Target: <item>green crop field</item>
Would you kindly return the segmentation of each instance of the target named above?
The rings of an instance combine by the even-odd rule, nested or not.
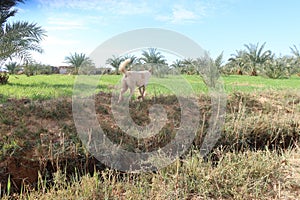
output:
[[[34,100],[42,100],[63,97],[72,97],[74,84],[76,81],[76,76],[72,75],[40,75],[28,77],[24,75],[17,76],[11,75],[9,79],[9,84],[5,85],[0,85],[0,90],[1,98],[0,102],[4,102],[8,98],[28,98]],[[267,90],[283,91],[288,90],[300,90],[300,77],[296,76],[293,76],[289,79],[271,79],[258,76],[244,76],[232,75],[230,76],[221,77],[224,87],[224,91],[227,93],[231,93],[236,91],[247,92],[251,92]],[[151,79],[147,92],[150,96],[152,95],[171,94],[170,90],[166,89],[163,85],[172,85],[181,86],[180,82],[182,81],[191,86],[196,94],[207,93],[208,89],[206,85],[203,82],[200,76],[194,75],[184,75],[182,76],[177,76],[162,78],[161,79],[153,77]],[[99,79],[99,85],[94,87],[99,91],[111,92],[114,87],[119,83],[122,76],[112,75],[104,75],[102,76],[92,76],[84,78],[86,79]]]

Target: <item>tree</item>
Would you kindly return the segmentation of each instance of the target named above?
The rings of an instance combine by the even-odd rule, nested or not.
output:
[[[264,65],[263,72],[267,77],[274,79],[279,79],[288,78],[291,76],[292,72],[292,68],[289,64],[288,59],[290,58],[286,57],[280,57],[275,59],[267,61]]]
[[[33,23],[23,22],[17,22],[9,23],[7,22],[8,18],[14,16],[18,10],[12,8],[18,3],[23,3],[23,0],[2,0],[0,3],[0,27],[1,25],[0,32],[0,61],[4,62],[7,58],[11,58],[16,57],[26,62],[32,61],[31,51],[42,53],[43,49],[41,48],[40,43],[46,35],[44,30],[39,26]]]
[[[166,64],[166,60],[164,56],[160,53],[162,52],[158,52],[156,48],[149,48],[148,51],[144,50],[142,52],[142,58],[140,58],[140,60],[145,62],[146,63],[151,63],[162,64]]]
[[[10,62],[5,65],[9,71],[10,74],[15,74],[16,72],[17,66],[17,62]]]
[[[87,59],[81,64],[80,69],[80,74],[88,74],[86,75],[96,74],[96,67],[94,63],[91,59]]]
[[[17,10],[15,9],[10,9],[15,6],[18,2],[23,3],[25,2],[22,0],[2,0],[0,3],[0,22],[2,29],[8,18],[14,16],[17,12]]]
[[[219,71],[220,71],[221,68],[223,63],[223,51],[221,54],[217,56],[215,60],[213,61],[215,66],[216,66]]]
[[[226,66],[227,69],[228,67],[231,74],[233,70],[235,72],[239,75],[243,75],[244,70],[246,70],[245,67],[245,65],[247,61],[247,59],[245,55],[245,50],[236,50],[236,52],[235,54],[231,54],[231,56],[228,60],[229,62]]]
[[[192,74],[196,74],[197,72],[196,67],[195,69],[196,60],[191,58],[185,58],[182,62],[182,63],[184,66],[184,68],[180,71],[183,73]]]
[[[112,66],[114,68],[115,68],[116,73],[118,74],[119,68],[120,63],[124,61],[124,58],[115,56],[114,54],[112,57],[113,58],[110,58],[106,60],[106,64],[108,64]]]
[[[162,78],[169,73],[169,67],[164,56],[155,48],[148,48],[148,50],[143,50],[142,53],[142,57],[140,58],[140,62],[145,64],[142,64],[146,66],[147,66],[148,70],[151,70],[153,75],[157,77]]]
[[[174,61],[173,62],[171,65],[171,67],[175,68],[176,69],[184,67],[184,64],[182,60],[177,59]]]
[[[130,59],[131,61],[131,63],[138,63],[139,61],[136,56],[132,55],[128,55],[124,56],[123,60]]]
[[[75,52],[74,54],[70,54],[70,56],[66,56],[65,58],[65,62],[68,64],[69,64],[74,67],[74,73],[77,74],[78,74],[78,70],[82,65],[83,67],[84,62],[91,62],[89,57],[82,53],[79,54]]]
[[[291,64],[293,69],[294,73],[298,73],[299,76],[300,74],[300,52],[296,46],[297,45],[293,45],[293,47],[290,47],[290,49],[294,57],[293,57],[288,61],[290,61],[289,64]]]
[[[265,46],[266,42],[260,47],[258,42],[256,45],[252,44],[246,45],[248,44],[243,45],[246,47],[245,56],[249,62],[251,70],[251,75],[256,76],[257,76],[257,68],[264,65],[263,64],[270,59],[271,61],[273,56],[271,51],[270,50],[264,51],[263,50]]]
[[[297,45],[293,45],[293,47],[290,47],[290,49],[292,53],[296,58],[300,58],[300,52],[296,46]]]
[[[172,67],[173,73],[180,73],[180,74],[185,72],[184,69],[185,66],[182,60],[177,59],[170,65],[171,69]]]

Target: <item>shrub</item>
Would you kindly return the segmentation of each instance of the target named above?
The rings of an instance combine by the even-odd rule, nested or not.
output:
[[[52,66],[48,65],[46,65],[38,63],[29,63],[29,64],[24,66],[24,73],[28,76],[36,75],[47,74],[51,74],[53,73],[53,69]]]
[[[7,84],[8,82],[9,74],[5,72],[1,72],[0,75],[0,84]]]
[[[289,78],[291,74],[290,71],[290,69],[284,61],[278,60],[274,60],[276,61],[266,63],[263,70],[265,75],[270,78],[276,79],[285,78]]]

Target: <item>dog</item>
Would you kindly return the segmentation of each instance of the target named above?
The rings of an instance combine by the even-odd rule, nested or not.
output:
[[[123,100],[123,96],[124,94],[128,89],[129,87],[130,93],[129,99],[133,95],[135,88],[138,88],[140,93],[140,96],[138,96],[138,99],[142,98],[144,101],[145,94],[146,94],[145,90],[151,76],[151,73],[148,71],[128,71],[127,72],[126,67],[131,61],[131,59],[129,58],[122,62],[119,66],[119,71],[123,73],[123,77],[121,83],[122,84],[118,102],[119,103]]]

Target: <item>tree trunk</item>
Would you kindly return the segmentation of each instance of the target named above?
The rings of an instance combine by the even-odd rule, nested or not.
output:
[[[257,72],[254,68],[251,73],[251,76],[257,76]]]
[[[238,75],[243,75],[243,73],[241,69],[238,69],[237,72]]]

